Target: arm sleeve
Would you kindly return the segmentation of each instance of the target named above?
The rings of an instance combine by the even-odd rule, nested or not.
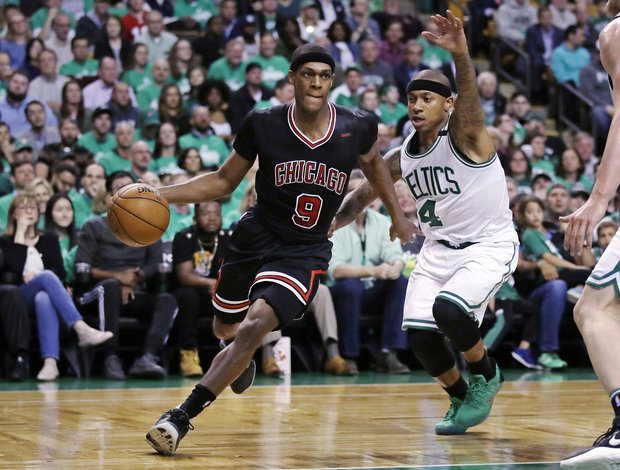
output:
[[[258,149],[256,145],[257,138],[255,130],[255,124],[257,115],[254,111],[250,111],[242,121],[233,145],[234,150],[242,157],[250,161],[254,161],[258,152]]]
[[[358,124],[359,133],[358,146],[358,154],[363,155],[369,152],[377,139],[377,122],[370,114],[365,111],[358,111],[359,115]]]
[[[523,241],[524,249],[529,252],[539,260],[543,254],[551,251],[547,246],[544,239],[544,234],[542,234],[536,230],[529,229],[525,231],[523,237]]]

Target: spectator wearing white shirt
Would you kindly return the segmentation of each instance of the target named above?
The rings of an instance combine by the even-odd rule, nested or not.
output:
[[[551,0],[549,7],[552,13],[553,20],[552,25],[564,31],[570,26],[577,23],[577,18],[573,12],[568,8],[568,0]]]
[[[56,53],[52,50],[45,49],[39,55],[39,66],[41,74],[30,83],[29,94],[31,98],[44,102],[53,110],[59,110],[62,100],[62,89],[65,83],[69,81],[69,78],[58,74],[58,63]]]
[[[118,75],[115,58],[109,57],[105,57],[100,60],[98,73],[99,79],[86,86],[83,91],[84,105],[87,108],[92,108],[105,107],[110,100],[114,87],[118,80]],[[137,102],[132,89],[130,87],[129,91],[131,98],[132,105],[137,107]]]
[[[71,19],[66,13],[59,13],[54,19],[52,23],[52,27],[54,34],[46,39],[41,37],[41,35],[38,36],[44,40],[45,47],[54,51],[57,56],[57,71],[59,71],[62,65],[73,60],[73,56],[71,48],[71,40],[75,33],[71,29]]]
[[[144,43],[149,48],[149,64],[153,65],[156,60],[161,59],[167,59],[170,50],[178,39],[174,34],[164,31],[163,16],[157,11],[151,11],[146,16],[145,20],[148,30],[136,38],[134,42]]]

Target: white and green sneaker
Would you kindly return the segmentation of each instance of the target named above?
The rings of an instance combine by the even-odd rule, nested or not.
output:
[[[463,427],[467,428],[475,426],[485,421],[489,416],[494,399],[503,384],[504,378],[496,364],[496,373],[494,377],[487,382],[483,375],[470,375],[468,391],[463,403],[459,408],[455,418],[456,424]]]
[[[463,403],[463,401],[455,397],[450,396],[451,405],[443,420],[435,425],[435,431],[437,435],[455,435],[464,434],[468,428],[457,424],[455,419],[459,409]]]
[[[547,369],[562,369],[567,367],[567,362],[561,359],[556,352],[543,352],[539,357],[537,363]]]

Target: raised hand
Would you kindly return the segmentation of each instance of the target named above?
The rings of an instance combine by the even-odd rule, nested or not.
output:
[[[468,51],[467,42],[462,21],[458,18],[449,10],[446,11],[447,18],[440,15],[435,15],[431,16],[431,20],[437,27],[439,31],[439,36],[427,31],[422,32],[422,36],[426,39],[432,41],[442,48],[454,54],[466,54]]]

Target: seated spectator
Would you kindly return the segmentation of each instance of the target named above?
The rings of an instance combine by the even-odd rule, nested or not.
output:
[[[421,36],[417,40],[422,44],[423,50],[422,59],[422,63],[429,67],[431,69],[440,69],[445,65],[452,63],[452,57],[450,53],[436,44],[432,39],[427,39]],[[429,20],[424,26],[424,30],[430,32],[436,36],[440,35],[439,29],[435,23]]]
[[[325,36],[329,24],[320,18],[320,13],[317,3],[313,0],[302,0],[300,4],[300,14],[297,18],[297,20],[301,34],[301,39],[308,42],[314,42],[319,38]]]
[[[253,62],[249,62],[245,68],[244,80],[245,85],[232,93],[230,97],[230,108],[229,121],[233,134],[236,134],[243,119],[247,113],[253,109],[258,101],[270,99],[273,95],[273,91],[262,84],[262,68],[259,63]]]
[[[206,171],[200,155],[198,151],[195,147],[189,147],[182,150],[179,156],[177,161],[177,165],[183,170],[191,177],[198,176]]]
[[[155,140],[155,135],[161,123],[158,111],[150,109],[144,112],[141,112],[139,122],[140,120],[140,128],[136,130],[136,134],[137,138],[146,141],[150,149],[154,148]]]
[[[360,102],[359,109],[363,110],[368,112],[376,118],[377,122],[381,122],[381,112],[379,108],[379,99],[377,90],[373,87],[368,87],[360,94]]]
[[[204,35],[193,39],[191,43],[193,53],[201,58],[201,65],[207,69],[211,66],[210,65],[222,56],[222,52],[225,48],[226,42],[224,38],[224,20],[220,15],[210,17],[207,22]]]
[[[118,75],[115,60],[110,57],[104,57],[100,60],[98,74],[99,78],[85,87],[83,91],[84,101],[84,106],[88,108],[96,108],[104,106],[109,102],[115,85],[118,80]],[[130,90],[130,94],[132,105],[137,106],[137,101],[132,89]]]
[[[375,40],[366,39],[361,44],[361,58],[360,62],[363,79],[363,85],[367,86],[373,84],[377,89],[381,88],[384,84],[390,84],[394,82],[392,66],[379,59],[379,45]]]
[[[154,62],[151,70],[153,83],[142,88],[137,95],[137,101],[138,107],[142,112],[148,109],[157,110],[158,108],[158,103],[162,87],[167,83],[170,77],[170,68],[167,59],[160,59]]]
[[[30,83],[29,92],[29,97],[36,100],[46,103],[52,110],[56,110],[60,109],[62,98],[62,91],[63,87],[70,79],[57,73],[58,68],[56,54],[53,50],[42,50],[39,56],[39,66],[42,74],[36,78]]]
[[[520,149],[527,155],[531,165],[533,168],[548,172],[554,175],[555,173],[555,165],[558,160],[552,153],[552,149],[546,146],[546,142],[547,136],[541,133],[535,132],[526,136],[523,144]]]
[[[334,233],[332,255],[327,274],[338,320],[338,328],[341,338],[341,350],[345,359],[354,363],[360,352],[360,317],[365,313],[381,317],[381,346],[382,350],[378,365],[380,370],[391,373],[406,373],[410,370],[397,359],[396,351],[407,347],[407,335],[401,328],[402,314],[407,280],[402,274],[404,266],[402,251],[399,241],[389,242],[389,219],[371,209],[361,213],[354,222]],[[360,172],[354,171],[349,182],[348,192],[353,190],[364,180]]]
[[[533,175],[531,181],[531,194],[542,200],[546,198],[549,190],[553,183],[553,175],[545,171],[537,170],[532,172]]]
[[[275,95],[268,100],[263,100],[256,103],[255,109],[263,109],[268,107],[281,105],[292,101],[294,94],[294,89],[287,76],[277,81],[274,91]],[[212,121],[212,127],[215,125]],[[360,76],[360,84],[361,82],[361,74]]]
[[[44,213],[44,224],[45,230],[54,233],[58,238],[60,246],[63,264],[66,274],[65,282],[72,285],[75,280],[74,261],[77,245],[77,237],[75,219],[75,213],[72,201],[66,193],[58,193],[51,196],[47,202],[46,210]]]
[[[553,25],[559,29],[564,31],[571,26],[577,24],[577,19],[575,15],[569,7],[567,0],[551,0],[549,8],[552,14],[553,20]]]
[[[600,222],[596,228],[597,242],[597,246],[593,247],[592,251],[595,256],[597,263],[603,253],[607,248],[615,236],[618,229],[618,225],[613,220],[609,219],[605,219]]]
[[[79,191],[74,190],[69,192],[69,196],[73,205],[74,212],[75,228],[80,229],[86,221],[96,216],[93,210],[93,204],[96,197],[105,186],[105,170],[99,163],[91,163],[86,168],[84,174],[81,179],[81,187]]]
[[[379,58],[393,67],[403,61],[405,57],[404,32],[404,27],[402,21],[398,18],[392,18],[387,22],[383,35],[384,39],[380,44],[380,51]]]
[[[244,43],[244,59],[246,62],[259,54],[259,50],[260,36],[258,32],[256,15],[248,14],[240,17],[237,24],[239,29],[237,33],[233,33],[233,37],[236,37]]]
[[[327,31],[327,36],[331,43],[330,50],[335,61],[343,71],[350,67],[356,65],[360,58],[360,45],[351,41],[351,30],[349,24],[344,20],[340,19],[331,23]]]
[[[5,52],[0,52],[0,99],[4,99],[6,96],[6,88],[7,82],[12,72],[9,55]]]
[[[41,101],[33,100],[26,105],[25,111],[27,120],[31,127],[17,136],[18,139],[28,141],[32,147],[35,160],[37,159],[40,151],[45,145],[60,142],[60,136],[56,127],[46,125],[47,117],[45,107]]]
[[[35,199],[37,203],[39,214],[39,219],[37,224],[37,228],[42,229],[44,228],[44,217],[47,205],[48,202],[54,193],[52,186],[48,181],[40,177],[36,177],[25,187],[25,192],[32,195]]]
[[[551,58],[553,50],[561,44],[563,40],[563,31],[552,24],[552,13],[548,6],[544,5],[539,7],[537,15],[538,19],[538,23],[528,27],[525,36],[525,51],[529,54],[530,60],[530,65],[532,93],[534,96],[544,91],[542,76],[551,64]],[[522,70],[523,75],[526,70]]]
[[[400,19],[404,26],[405,40],[407,40],[418,37],[423,30],[424,25],[415,17],[408,13],[404,13],[401,9],[401,3],[397,0],[383,0],[382,9],[379,5],[381,4],[377,1],[372,16],[378,23],[382,32],[386,31],[388,23],[393,19]]]
[[[568,206],[568,212],[572,213],[583,206],[588,199],[590,194],[586,189],[585,186],[580,183],[572,186],[570,190],[570,198]],[[594,265],[596,260],[595,259],[593,263]]]
[[[62,8],[62,0],[43,0],[41,8],[36,9],[30,18],[30,25],[33,32],[43,39],[47,39],[54,21],[60,15],[64,15],[68,17],[69,21],[68,29],[74,27],[74,20],[73,15]]]
[[[381,121],[389,127],[395,129],[400,119],[408,115],[407,106],[400,102],[400,98],[398,88],[394,85],[387,84],[381,88],[379,109],[380,113]]]
[[[167,59],[169,53],[172,47],[178,39],[175,35],[164,30],[162,14],[156,11],[151,11],[145,16],[145,20],[147,28],[143,33],[135,38],[135,41],[145,44],[148,48],[149,52],[149,62],[152,66],[157,59]]]
[[[199,104],[198,99],[202,85],[204,85],[207,71],[200,65],[191,66],[188,72],[188,80],[190,88],[183,96],[183,100],[186,111],[191,114],[193,107]]]
[[[78,138],[80,134],[80,130],[75,121],[69,118],[63,118],[61,122],[59,130],[60,142],[52,144],[45,145],[39,154],[37,164],[42,163],[46,164],[50,169],[60,160],[63,155],[72,154],[74,163],[80,165],[92,158],[92,153],[84,147],[78,144]]]
[[[356,65],[347,68],[344,73],[344,83],[341,85],[333,89],[330,96],[330,100],[337,104],[353,108],[359,108],[360,95],[365,88],[362,84],[363,78],[360,67]]]
[[[224,82],[219,80],[205,80],[198,95],[198,102],[204,102],[210,111],[210,125],[217,136],[223,139],[229,144],[233,137],[230,122],[230,90]],[[191,108],[192,114],[197,104]],[[288,77],[286,79],[288,83]]]
[[[96,76],[99,64],[97,60],[89,58],[90,52],[88,44],[88,39],[84,37],[79,37],[77,36],[71,39],[71,46],[72,60],[65,63],[60,66],[60,74],[66,76],[71,76],[76,79],[85,77]]]
[[[130,376],[160,378],[165,377],[165,371],[158,363],[158,354],[165,344],[172,324],[177,307],[174,297],[167,293],[152,294],[145,290],[144,283],[158,273],[158,264],[162,258],[162,245],[161,240],[147,247],[130,247],[119,241],[110,228],[105,217],[98,217],[85,222],[79,237],[75,263],[89,263],[93,282],[88,287],[103,287],[105,323],[114,334],[113,340],[105,344],[103,350],[106,357],[104,364],[104,377],[123,381],[125,375],[120,358],[117,356],[119,332],[119,316],[134,316],[148,328],[141,356],[135,360],[129,371]],[[106,178],[106,189],[108,198],[125,186],[134,182],[130,174],[126,172],[117,172]]]
[[[39,38],[44,39],[45,48],[53,50],[57,56],[57,72],[59,72],[61,66],[71,61],[73,57],[71,48],[70,33],[73,27],[71,18],[68,14],[60,13],[51,21],[51,29],[53,30],[53,34],[46,33],[43,31],[39,34]],[[46,24],[43,30],[45,30],[47,25],[47,21]]]
[[[7,84],[7,94],[5,99],[0,101],[0,115],[5,122],[10,123],[11,136],[17,136],[31,128],[26,117],[26,107],[32,99],[28,94],[29,86],[29,79],[26,73],[21,70],[15,70],[12,74]],[[51,109],[44,104],[46,112],[46,126],[58,126],[57,120]]]
[[[564,151],[559,163],[556,168],[556,180],[564,185],[569,192],[573,184],[581,183],[589,193],[592,189],[593,183],[589,178],[584,175],[584,166],[578,154],[575,150],[569,148]]]
[[[198,106],[194,108],[190,121],[192,128],[191,132],[179,138],[180,147],[184,148],[193,147],[197,149],[202,160],[204,167],[208,170],[216,170],[225,161],[229,153],[228,148],[223,140],[219,137],[215,135],[213,130],[210,125],[210,113],[207,107],[202,106]]]
[[[70,79],[63,87],[61,94],[61,103],[59,109],[54,111],[59,123],[65,119],[70,119],[77,124],[81,132],[87,132],[91,127],[91,122],[92,110],[84,108],[84,100],[81,87],[76,80]]]
[[[574,136],[573,146],[584,165],[584,175],[592,181],[595,181],[595,174],[594,167],[598,164],[599,160],[595,153],[595,142],[591,135],[585,132],[579,132]]]
[[[215,4],[212,0],[203,0],[197,1],[179,0],[174,2],[174,8],[173,15],[168,15],[179,19],[174,25],[178,23],[186,29],[193,29],[202,30],[208,20],[218,15],[218,10]],[[154,2],[154,0],[150,0],[150,2]]]
[[[24,67],[26,56],[26,45],[31,36],[25,16],[18,10],[10,13],[7,17],[7,29],[3,38],[0,38],[0,52],[7,52],[11,59],[11,68],[16,69]]]
[[[273,90],[280,79],[287,78],[289,63],[285,57],[275,54],[276,46],[276,40],[271,32],[261,34],[260,39],[259,54],[253,57],[250,61],[258,63],[262,69],[262,84],[266,87]]]
[[[377,142],[376,140],[377,149],[383,157],[390,150],[395,147],[392,145],[393,131],[388,126],[383,123],[379,123],[378,125]]]
[[[165,175],[172,175],[182,173],[182,170],[177,165],[178,157],[182,151],[178,141],[176,128],[171,122],[163,122],[158,129],[155,140],[155,145],[152,157],[153,166],[157,165],[157,172],[160,176]]]
[[[292,54],[297,47],[308,42],[301,38],[301,30],[299,24],[294,17],[283,17],[277,27],[278,35],[278,39],[276,49],[276,54],[282,55],[290,60]]]
[[[506,175],[514,178],[518,186],[522,189],[522,193],[525,188],[529,189],[532,183],[531,179],[532,177],[532,167],[529,160],[523,151],[519,149],[515,149],[509,154],[508,165],[506,171]]]
[[[545,211],[544,222],[548,223],[547,228],[557,230],[559,229],[559,217],[568,215],[568,211],[569,195],[568,191],[562,183],[553,183],[548,189],[545,201]]]
[[[172,47],[168,59],[170,70],[170,80],[179,87],[181,95],[188,93],[190,89],[188,74],[191,65],[196,62],[194,59],[190,42],[185,39],[179,39]]]
[[[131,42],[123,38],[123,24],[120,18],[115,15],[110,15],[107,19],[103,28],[103,33],[100,39],[95,43],[94,54],[95,59],[100,60],[104,57],[110,57],[114,59],[119,76],[125,68],[128,67],[131,59]]]
[[[486,124],[489,125],[493,123],[496,115],[504,113],[506,108],[506,98],[501,93],[498,88],[497,77],[491,72],[481,72],[477,77],[480,100],[486,116]]]
[[[0,233],[7,229],[7,224],[9,208],[16,194],[24,190],[29,183],[35,178],[34,163],[30,160],[20,160],[18,155],[16,155],[16,161],[11,164],[11,180],[14,189],[9,193],[1,197],[0,198]],[[25,154],[26,147],[21,148],[16,145],[15,153],[18,154],[23,150]],[[18,144],[27,146],[28,144],[24,142]]]
[[[167,122],[171,123],[178,130],[180,136],[189,132],[191,129],[188,118],[185,112],[182,99],[182,95],[178,86],[173,83],[169,83],[163,86],[158,101],[158,106],[159,118],[162,123]]]
[[[107,104],[107,108],[111,111],[112,121],[112,127],[115,128],[118,123],[123,122],[128,123],[134,127],[137,125],[139,114],[138,108],[134,106],[131,101],[130,88],[127,83],[120,81],[115,84],[109,103]]]
[[[420,71],[428,69],[428,67],[422,63],[423,46],[418,40],[410,40],[405,44],[404,51],[404,60],[395,65],[394,70],[394,76],[395,84],[397,85],[401,101],[406,102],[406,87],[410,80]]]
[[[28,352],[31,336],[30,319],[28,313],[28,308],[19,290],[19,286],[8,284],[3,280],[0,284],[0,311],[3,313],[0,316],[0,329],[2,333],[2,337],[5,350],[10,358],[10,366],[9,378],[13,381],[25,381],[30,377],[29,356]],[[0,264],[0,275],[4,276],[4,266]],[[0,250],[0,256],[4,256]]]
[[[537,14],[535,8],[531,6],[529,1],[525,0],[507,0],[501,4],[495,17],[498,36],[514,45],[521,46],[524,42],[527,29],[537,23]]]
[[[27,72],[30,79],[33,80],[41,75],[39,60],[40,53],[45,50],[45,46],[43,42],[40,38],[36,37],[37,38],[32,38],[27,42],[26,49],[26,56],[24,64],[22,68],[24,70]]]
[[[564,42],[553,50],[551,60],[551,66],[554,76],[558,83],[568,83],[576,87],[580,86],[579,74],[582,68],[588,65],[590,61],[590,53],[582,46],[585,40],[583,29],[575,25],[571,25],[565,30],[564,37]]]
[[[104,153],[102,157],[98,159],[98,163],[104,168],[106,176],[118,171],[130,171],[132,166],[130,151],[135,139],[134,130],[130,123],[122,122],[117,125],[114,135],[116,146],[110,150]]]
[[[38,325],[39,341],[43,366],[36,378],[41,381],[55,381],[59,374],[57,364],[59,357],[59,327],[60,321],[77,334],[80,348],[97,346],[111,339],[113,335],[110,331],[97,331],[84,322],[62,282],[65,275],[58,238],[55,234],[37,231],[36,226],[39,216],[37,205],[33,195],[21,194],[16,196],[9,208],[6,234],[0,240],[0,245],[5,257],[5,271],[13,273],[14,283],[20,286],[19,290],[29,308],[35,312]]]
[[[123,39],[130,42],[135,42],[137,37],[144,33],[147,30],[145,21],[148,10],[144,8],[144,0],[130,0],[127,2],[129,10],[127,14],[122,18],[123,28]]]
[[[90,151],[93,155],[95,160],[99,160],[106,152],[113,149],[115,145],[114,137],[110,132],[112,125],[112,118],[111,111],[106,108],[96,108],[92,115],[92,130],[80,136],[77,143]]]
[[[55,193],[68,193],[75,188],[78,176],[79,176],[78,172],[75,166],[70,164],[62,164],[54,166],[51,178],[51,183]]]
[[[81,17],[76,24],[76,37],[87,38],[90,46],[94,46],[95,43],[100,40],[103,34],[103,27],[109,15],[110,0],[93,0],[93,10]]]
[[[592,53],[592,58],[590,63],[581,69],[579,76],[580,90],[592,101],[594,105],[591,111],[591,116],[593,123],[593,129],[598,135],[598,141],[596,147],[602,152],[606,141],[614,111],[612,94],[611,96],[607,74],[601,63],[599,47],[597,42],[597,47]]]
[[[209,68],[207,78],[211,79],[224,81],[231,91],[235,91],[242,87],[245,83],[244,76],[246,65],[242,60],[244,48],[243,42],[238,39],[232,39],[226,45],[225,52],[225,56],[213,62]]]
[[[153,83],[151,68],[148,62],[148,47],[141,43],[134,43],[132,49],[131,60],[128,69],[122,74],[122,81],[128,83],[136,94],[140,92],[143,88],[148,86]]]
[[[373,18],[369,17],[368,10],[368,3],[364,0],[352,0],[350,3],[350,14],[345,18],[352,32],[351,37],[351,42],[359,43],[366,39],[373,39],[377,41],[381,40],[381,30],[377,21]]]
[[[151,160],[151,151],[147,143],[142,140],[138,140],[131,145],[129,152],[129,156],[132,164],[129,171],[135,182],[140,178],[144,178],[146,172],[151,171],[157,175],[157,163]]]

